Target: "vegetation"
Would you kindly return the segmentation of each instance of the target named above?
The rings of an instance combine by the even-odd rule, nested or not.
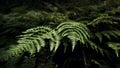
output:
[[[120,66],[120,41],[120,4],[119,6],[120,2],[119,0],[79,0],[81,1],[73,0],[66,0],[62,1],[58,0],[1,0],[0,3],[0,42],[1,40],[0,47],[0,68],[95,68],[119,68]]]

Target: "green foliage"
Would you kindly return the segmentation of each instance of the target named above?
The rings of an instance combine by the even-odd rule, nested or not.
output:
[[[57,27],[58,31],[58,33],[62,36],[60,37],[69,36],[67,37],[73,39],[78,40],[82,43],[85,44],[85,41],[88,40],[89,36],[88,31],[89,31],[85,25],[81,23],[73,22],[66,22],[61,24]]]
[[[11,47],[10,48],[8,51],[4,52],[3,51],[4,55],[1,56],[1,58],[5,58],[6,60],[10,57],[21,54],[22,52],[26,52],[27,51],[31,53],[29,54],[34,54],[35,52],[39,52],[43,46],[44,47],[45,47],[45,43],[48,43],[44,40],[47,39],[51,40],[50,41],[50,51],[54,51],[53,52],[57,50],[60,40],[61,39],[64,37],[66,37],[70,38],[73,44],[73,50],[75,46],[75,42],[74,44],[75,41],[80,41],[80,43],[86,44],[84,43],[88,40],[89,36],[87,27],[83,24],[82,24],[75,22],[67,22],[60,24],[56,29],[56,31],[51,29],[52,28],[46,27],[38,27],[29,29],[24,32],[23,31],[24,35],[20,35],[20,37],[17,42],[18,43],[15,47],[14,45]]]
[[[94,33],[95,36],[98,37],[99,41],[102,41],[102,37],[105,37],[108,38],[109,40],[113,40],[111,39],[112,37],[118,38],[120,36],[120,30],[117,28],[116,27],[119,27],[119,20],[120,20],[120,18],[117,18],[117,17],[111,17],[111,16],[102,16],[102,17],[99,17],[95,19],[92,22],[88,23],[88,26],[92,26],[92,29],[94,29],[94,30],[92,30]],[[117,26],[115,27],[115,26]],[[107,26],[106,26],[107,25]]]
[[[22,64],[18,64],[18,66],[16,67],[21,68],[33,68],[35,64],[35,60],[34,56],[27,57],[26,55],[25,59]]]
[[[119,26],[120,22],[119,24],[120,19],[119,17],[104,15],[106,16],[101,16],[95,19],[89,23],[87,24],[92,34],[91,36],[92,36],[91,38],[93,39],[92,42],[89,43],[93,45],[92,46],[96,44],[97,44],[97,48],[96,48],[97,50],[95,51],[99,52],[100,51],[103,55],[107,55],[107,58],[110,58],[112,54],[113,57],[114,54],[115,53],[118,58],[119,56],[119,43],[120,31]],[[101,68],[103,67],[110,68],[109,64],[104,58],[104,60],[100,60],[102,61],[98,60],[96,62],[96,59],[94,63],[96,63]],[[110,48],[114,50],[114,53],[110,51],[109,50],[108,48]],[[93,42],[94,44],[91,43]]]
[[[119,68],[120,64],[119,59],[120,61],[119,53],[120,47],[119,43],[120,39],[120,15],[120,10],[119,1],[117,0],[79,0],[81,1],[73,0],[66,0],[62,1],[58,0],[51,0],[53,1],[47,0],[23,0],[14,0],[10,1],[6,0],[1,0],[0,3],[0,42],[1,40],[0,47],[0,68],[54,68],[72,68],[76,66],[82,68],[95,68],[112,68],[114,67]],[[98,67],[95,66],[97,65]]]
[[[24,32],[23,31],[24,35],[19,36],[22,38],[19,38],[17,42],[19,44],[15,46],[16,45],[11,46],[5,53],[3,50],[3,54],[5,54],[0,57],[3,58],[6,60],[8,60],[8,58],[14,56],[18,56],[22,53],[27,51],[32,55],[37,52],[40,52],[41,48],[45,46],[45,39],[50,39],[50,48],[51,46],[50,50],[52,51],[56,45],[57,47],[59,43],[59,38],[51,28],[45,27],[36,27],[38,28],[33,28],[28,30]],[[56,48],[55,49],[56,51]]]
[[[0,30],[0,36],[1,36],[0,38],[3,40],[0,40],[4,42],[0,43],[0,46],[4,47],[7,46],[11,45],[11,42],[14,43],[17,35],[19,35],[23,32],[21,31],[25,31],[27,29],[35,27],[45,25],[46,27],[46,25],[50,27],[55,28],[55,26],[64,21],[68,20],[67,16],[65,14],[57,12],[53,12],[49,13],[45,11],[38,11],[31,10],[27,11],[23,13],[18,12],[14,12],[7,14],[2,15],[1,13],[0,18],[1,19],[0,22],[0,27],[1,25]],[[8,43],[5,42],[7,41]]]
[[[51,24],[48,22],[58,23],[62,22],[66,20],[67,20],[67,16],[63,15],[65,14],[55,12],[51,13],[49,13],[45,11],[34,11],[30,10],[32,11],[27,11],[27,12],[22,14],[18,13],[11,13],[3,16],[3,21],[5,21],[5,24],[3,25],[11,26],[15,26],[13,27],[20,26],[24,26],[25,28],[29,28],[41,25]]]
[[[106,52],[105,49],[100,46],[100,44],[93,40],[97,38],[98,40],[99,38],[100,43],[104,44],[104,45],[110,41],[104,41],[105,38],[110,39],[108,40],[112,41],[114,37],[118,39],[119,35],[120,37],[120,32],[117,28],[109,27],[114,25],[116,25],[115,26],[119,24],[117,21],[120,19],[118,18],[116,18],[107,16],[105,17],[99,17],[86,25],[82,23],[76,22],[65,22],[58,25],[55,29],[50,29],[52,28],[42,26],[34,28],[29,29],[23,32],[23,35],[17,36],[19,37],[17,43],[18,44],[12,45],[6,51],[2,50],[0,59],[8,60],[14,56],[21,56],[19,55],[25,52],[29,52],[31,56],[32,55],[36,55],[34,54],[37,53],[42,52],[42,48],[43,49],[47,46],[49,46],[50,51],[50,53],[51,51],[53,56],[54,54],[59,47],[61,42],[64,41],[64,46],[65,50],[63,51],[66,51],[68,44],[72,44],[72,50],[73,52],[76,46],[78,41],[79,41],[79,43],[83,45],[83,47],[91,48],[97,52],[100,52],[103,56]],[[115,52],[117,55],[118,56],[119,49],[117,45],[114,47],[115,44],[111,43],[107,45],[109,46],[109,47],[115,50]],[[99,26],[103,25],[101,24],[107,24],[108,26],[103,29],[99,29],[98,25]],[[72,43],[67,43],[66,41],[67,37],[71,42]],[[91,30],[91,28],[94,28],[94,30]],[[49,45],[46,44],[49,43]],[[50,41],[45,41],[48,40]],[[89,30],[88,28],[89,26]],[[115,21],[117,22],[114,22]]]
[[[108,47],[113,48],[111,49],[115,50],[115,52],[118,58],[119,56],[120,44],[120,43],[116,42],[118,43],[113,42],[109,42],[108,45]]]

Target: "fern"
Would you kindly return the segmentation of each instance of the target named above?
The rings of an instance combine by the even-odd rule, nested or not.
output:
[[[85,43],[89,38],[89,36],[88,31],[89,31],[85,25],[80,23],[74,22],[65,22],[61,24],[55,29],[57,30],[54,30],[48,27],[45,27],[43,26],[29,29],[23,32],[23,35],[17,36],[20,37],[17,42],[18,43],[17,45],[13,45],[13,46],[8,49],[10,50],[5,51],[4,55],[2,56],[1,57],[1,58],[6,57],[7,57],[7,59],[10,57],[17,55],[21,55],[19,54],[27,51],[32,55],[37,52],[40,52],[41,48],[44,48],[46,44],[44,43],[46,43],[45,39],[49,39],[50,45],[49,43],[50,47],[50,51],[55,52],[56,52],[57,49],[59,45],[60,39],[65,38],[63,37],[68,37],[71,41],[73,45],[73,51],[76,44],[76,41],[80,41],[80,43],[85,44]]]
[[[114,42],[108,42],[107,45],[108,43],[108,47],[112,48],[115,52],[118,58],[119,56],[120,44],[120,43]]]
[[[77,22],[63,22],[65,23],[61,23],[57,28],[58,34],[62,37],[60,38],[67,37],[71,40],[73,47],[72,45],[73,49],[74,49],[76,42],[77,41],[78,41],[83,44],[87,43],[86,42],[89,38],[89,31],[85,25],[81,23]]]
[[[41,48],[45,46],[45,41],[46,43],[45,39],[50,39],[50,48],[51,46],[50,50],[53,51],[56,49],[57,49],[59,42],[59,37],[55,34],[55,30],[54,32],[51,28],[47,27],[36,27],[38,28],[33,28],[26,30],[28,31],[22,32],[25,34],[20,36],[22,38],[19,38],[17,42],[19,43],[15,46],[14,44],[13,46],[9,48],[10,49],[4,52],[3,50],[4,56],[3,54],[0,58],[5,58],[6,56],[6,60],[10,58],[8,57],[16,56],[17,54],[17,56],[24,52],[28,51],[31,55],[32,55],[37,52],[40,52]]]
[[[98,38],[100,42],[102,41],[103,37],[105,37],[110,40],[113,40],[110,38],[114,38],[113,37],[117,39],[120,35],[120,31],[119,28],[116,28],[120,26],[119,25],[120,18],[111,16],[101,16],[95,19],[86,25],[89,25],[87,26],[92,28],[90,28],[93,34],[94,35]]]
[[[87,25],[91,25],[95,27],[96,25],[99,25],[99,24],[111,24],[112,25],[112,24],[119,24],[119,22],[117,22],[117,20],[119,21],[120,20],[120,18],[117,17],[113,17],[113,16],[101,16],[97,18],[90,22],[90,23],[88,23]],[[114,20],[114,21],[113,20]],[[116,20],[116,21],[115,21]]]
[[[103,56],[105,51],[105,50],[99,46],[99,45],[94,42],[90,40],[87,42],[87,47],[90,47],[91,48],[97,52],[100,52]]]
[[[103,43],[104,38],[102,37],[108,38],[106,39],[112,40],[112,37],[118,38],[120,36],[120,32],[119,30],[115,28],[116,29],[101,30],[97,29],[93,30],[89,30],[88,27],[91,26],[93,27],[91,28],[96,28],[98,26],[95,26],[102,23],[103,25],[103,22],[100,22],[103,20],[103,18],[101,18],[102,20],[98,19],[99,20],[100,20],[100,21],[89,24],[87,24],[87,27],[85,24],[78,22],[64,22],[60,24],[54,29],[53,29],[49,27],[41,26],[34,28],[29,29],[25,31],[24,31],[22,35],[16,36],[18,37],[17,44],[11,45],[8,50],[2,50],[0,54],[0,59],[8,60],[8,59],[13,57],[16,56],[21,56],[19,55],[25,52],[29,52],[31,55],[35,55],[35,53],[39,53],[42,52],[42,48],[46,47],[44,46],[49,46],[50,48],[50,52],[51,52],[53,56],[60,45],[60,43],[64,43],[62,44],[66,47],[64,47],[64,51],[66,51],[66,50],[69,45],[69,41],[70,39],[70,44],[72,44],[72,51],[74,50],[77,44],[77,42],[78,42],[84,46],[84,47],[88,47],[89,49],[89,47],[96,51],[102,53],[100,54],[104,55],[105,50],[97,43],[93,41],[97,37],[99,39],[100,43],[106,44],[105,43],[107,42]],[[110,42],[109,47],[110,47],[114,49],[116,54],[117,54],[118,57],[118,50],[120,49],[115,49],[119,46],[115,47],[113,47],[113,43],[111,44]],[[110,23],[109,27],[111,24],[115,24],[117,23],[107,22],[105,23]],[[46,39],[48,40],[50,41],[46,41]],[[100,31],[95,31],[98,30]],[[48,45],[46,44],[49,43]],[[109,19],[111,19],[110,17]],[[96,19],[95,21],[97,21]],[[94,27],[93,26],[94,24]],[[62,42],[63,41],[65,42]]]
[[[103,38],[104,37],[110,40],[112,40],[112,36],[113,37],[117,39],[120,35],[120,30],[105,30],[107,31],[103,31],[99,32],[101,31],[95,33],[95,36],[100,40],[98,41],[102,42]]]
[[[30,35],[34,37],[35,36],[37,38],[41,38],[45,40],[46,39],[50,39],[51,43],[50,41],[50,46],[51,48],[50,49],[51,51],[54,50],[54,46],[56,46],[55,49],[56,50],[59,44],[59,36],[58,36],[56,31],[51,29],[52,28],[46,27],[45,27],[41,26],[43,27],[39,27],[32,29],[34,28],[30,29],[26,30],[28,31],[22,32],[28,35]],[[25,38],[25,35],[24,36]]]

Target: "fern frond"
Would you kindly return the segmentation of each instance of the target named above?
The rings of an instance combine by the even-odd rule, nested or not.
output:
[[[111,16],[101,16],[95,19],[86,25],[90,25],[95,26],[99,24],[112,24],[110,25],[115,24],[119,24],[118,20],[119,22],[120,20],[120,18],[118,18]]]
[[[40,27],[34,28],[29,29],[24,32],[23,31],[24,35],[21,35],[17,42],[19,43],[15,45],[14,45],[7,50],[8,51],[2,52],[4,53],[3,56],[0,57],[1,58],[7,59],[5,58],[9,59],[10,57],[18,55],[18,56],[22,53],[27,51],[28,52],[32,55],[33,54],[37,52],[40,52],[41,48],[45,47],[46,43],[45,45],[46,42],[45,39],[51,40],[49,41],[50,43],[50,49],[51,51],[55,51],[58,47],[59,43],[59,37],[56,32],[57,31],[55,31],[48,27],[42,27],[44,26]]]
[[[51,32],[50,33],[49,37],[51,38],[50,43],[50,51],[56,52],[57,48],[59,47],[60,41],[60,37],[56,31],[54,30]]]
[[[89,31],[86,26],[86,25],[83,24],[78,22],[65,22],[61,23],[60,25],[58,25],[57,29],[58,33],[61,37],[62,38],[66,37],[70,39],[71,41],[72,46],[72,50],[74,50],[76,43],[76,41],[78,41],[83,44],[87,43],[85,42],[89,39],[89,35],[88,32]]]
[[[34,54],[35,52],[39,52],[40,50],[45,44],[44,40],[41,38],[34,39],[29,37],[29,38],[24,39],[26,38],[22,38],[17,41],[19,43],[16,45],[11,45],[11,47],[8,47],[10,48],[6,51],[1,52],[2,56],[1,55],[0,59],[4,59],[3,58],[6,60],[7,60],[12,57],[17,56],[18,56],[24,52],[29,52],[30,54]]]
[[[108,47],[113,48],[111,49],[115,50],[115,52],[118,58],[119,56],[120,44],[120,43],[114,42],[108,42],[107,45],[108,43]]]
[[[52,51],[56,51],[57,47],[58,49],[59,41],[59,37],[56,31],[48,27],[46,27],[42,26],[42,27],[33,28],[28,30],[22,33],[28,34],[32,36],[34,36],[39,37],[39,36],[44,39],[50,39],[50,50]]]
[[[103,56],[105,51],[105,50],[95,43],[92,41],[90,39],[87,43],[87,46],[89,46],[94,50],[97,52],[100,52]]]
[[[73,39],[71,39],[72,41],[72,52],[74,50],[77,40]]]
[[[95,35],[99,40],[101,42],[103,38],[103,36],[109,39],[110,41],[112,37],[116,38],[117,39],[120,35],[120,30],[105,30],[107,31],[96,32]]]
[[[52,31],[52,29],[48,27],[41,26],[41,27],[32,28],[27,30],[22,33],[26,34],[30,34],[37,35],[39,32],[39,35],[42,35],[48,32]]]
[[[78,40],[82,43],[86,43],[85,42],[89,37],[88,30],[86,26],[84,24],[76,22],[63,22],[65,23],[61,23],[57,28],[59,35],[63,37],[67,36],[68,38],[72,38]]]

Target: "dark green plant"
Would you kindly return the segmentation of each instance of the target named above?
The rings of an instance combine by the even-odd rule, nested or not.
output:
[[[114,58],[116,53],[116,57],[120,57],[119,56],[118,52],[119,54],[118,50],[119,52],[118,48],[119,49],[118,45],[119,46],[119,41],[120,33],[119,26],[120,22],[119,24],[120,19],[119,17],[109,16],[101,16],[95,19],[89,23],[88,22],[88,26],[90,30],[91,31],[93,36],[92,35],[93,42],[97,44],[98,46],[104,50],[105,50],[103,53],[103,55],[107,55],[105,57],[110,59],[104,60],[106,59],[99,61],[101,60],[98,60],[99,64],[97,64],[101,66],[99,67],[104,67],[104,65],[109,68],[111,68],[108,66],[112,65],[110,66],[114,65],[113,66],[113,67],[117,65],[115,64],[117,63],[113,64],[112,63],[111,61],[113,60],[112,58],[114,55]],[[113,52],[111,49],[112,49],[115,50],[113,54]],[[116,58],[115,61],[115,62],[118,62],[119,63]],[[116,43],[117,41],[118,43]],[[112,48],[110,49],[108,48]],[[112,43],[109,43],[110,42]],[[95,62],[96,64],[96,61]]]
[[[50,48],[50,52],[53,52],[52,54],[54,55],[54,51],[55,53],[59,45],[60,41],[60,39],[61,39],[66,36],[66,37],[70,38],[70,39],[72,42],[73,46],[72,50],[74,50],[75,44],[77,40],[81,42],[80,43],[86,44],[85,43],[85,41],[88,40],[89,34],[87,32],[87,27],[83,24],[78,23],[74,22],[66,22],[61,24],[60,24],[55,31],[50,28],[46,27],[39,27],[30,29],[24,32],[23,31],[24,35],[21,35],[17,42],[19,44],[13,45],[11,45],[7,51],[2,50],[4,51],[0,53],[2,54],[1,59],[8,60],[10,57],[15,56],[19,56],[21,53],[28,52],[31,54],[29,55],[37,55],[36,53],[42,52],[41,49],[49,45],[51,46],[49,46]],[[46,43],[44,42],[49,43],[45,41],[46,39],[50,40],[50,44],[46,45],[44,44]],[[65,47],[67,47],[66,44]]]
[[[119,60],[120,60],[119,56],[120,52],[119,53],[120,47],[119,43],[120,39],[120,28],[119,24],[120,20],[119,15],[120,15],[119,10],[119,1],[117,0],[79,0],[81,1],[73,0],[66,0],[62,1],[58,0],[25,0],[26,1],[20,0],[14,0],[10,1],[6,0],[1,0],[0,3],[0,42],[1,40],[0,47],[0,67],[3,68],[92,68],[119,68],[120,64]],[[69,20],[71,22],[63,22]],[[78,22],[73,22],[76,21]]]
[[[68,46],[69,48],[68,43],[70,46],[70,44],[72,45],[72,49],[70,50],[74,51],[75,47],[78,46],[87,48],[91,48],[97,52],[99,52],[103,55],[107,54],[106,53],[105,49],[103,45],[107,44],[108,42],[112,41],[112,38],[116,38],[116,39],[120,36],[118,28],[112,27],[119,24],[119,18],[117,18],[109,16],[105,16],[105,17],[102,16],[95,19],[91,22],[86,25],[82,24],[83,23],[69,22],[61,23],[55,30],[48,27],[39,27],[28,29],[27,31],[23,32],[23,35],[18,36],[20,37],[15,45],[11,45],[7,51],[2,50],[1,55],[1,59],[7,60],[13,56],[20,56],[21,53],[28,52],[31,56],[34,55],[36,55],[33,57],[39,58],[35,56],[38,54],[36,53],[42,53],[42,50],[47,46],[48,50],[51,54],[50,58],[54,56],[54,54],[59,47],[60,45],[61,47],[60,43],[62,43],[64,47],[63,46],[64,50],[65,53]],[[85,53],[83,48],[83,57],[85,57],[84,60],[85,67],[87,68],[86,64],[88,64],[90,61],[87,63],[86,59],[87,61],[86,50]],[[110,48],[115,49],[115,53],[117,54],[118,57],[118,47],[117,49],[111,45],[112,43],[107,46],[112,47]],[[67,44],[67,37],[71,42],[72,43],[68,42]],[[103,26],[107,24],[107,26],[105,27]],[[93,56],[91,60],[94,59]],[[108,41],[104,40],[107,39],[108,39]],[[43,51],[44,54],[45,52]],[[93,29],[94,27],[94,31]],[[99,29],[100,27],[101,29]],[[96,42],[95,40],[96,38]],[[101,45],[102,43],[102,47]],[[39,67],[38,65],[37,67]],[[102,28],[101,27],[102,25]],[[81,44],[78,44],[79,43]]]

